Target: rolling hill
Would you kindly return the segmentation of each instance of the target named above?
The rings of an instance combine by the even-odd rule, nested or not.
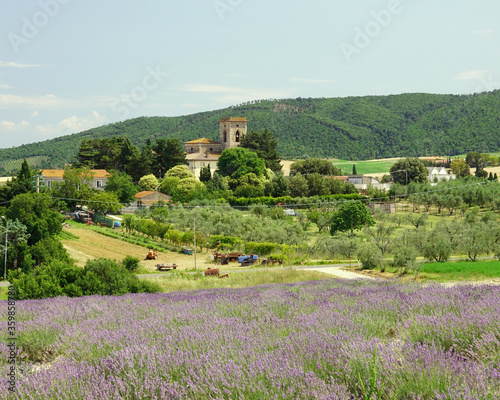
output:
[[[271,129],[277,138],[280,155],[285,159],[304,156],[356,160],[402,156],[449,155],[465,153],[469,151],[492,152],[500,149],[500,90],[470,95],[441,95],[420,93],[395,95],[339,98],[305,98],[255,101],[224,109],[177,117],[140,117],[41,142],[0,150],[0,167],[11,173],[23,158],[27,158],[33,167],[58,168],[72,162],[82,139],[98,139],[118,135],[130,138],[131,142],[140,147],[149,138],[153,141],[158,138],[178,138],[184,141],[205,137],[218,140],[218,122],[222,117],[241,116],[249,119],[249,130]]]

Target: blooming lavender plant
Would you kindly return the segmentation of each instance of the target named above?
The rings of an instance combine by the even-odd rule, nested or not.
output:
[[[116,297],[59,298],[18,302],[19,358],[32,354],[48,354],[49,359],[21,361],[22,368],[16,394],[10,397],[5,384],[0,386],[0,398],[33,399],[365,399],[368,388],[383,399],[495,399],[500,397],[500,286],[462,286],[447,288],[439,286],[396,285],[329,280],[237,289],[202,290],[191,292],[132,294]],[[2,360],[7,358],[7,346],[2,346]],[[7,321],[1,320],[0,327],[5,331]]]

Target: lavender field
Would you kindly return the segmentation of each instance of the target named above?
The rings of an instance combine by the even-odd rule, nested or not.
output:
[[[384,284],[328,280],[293,284],[267,285],[243,289],[224,289],[111,297],[61,298],[46,300],[17,302],[17,322],[21,358],[29,356],[29,360],[21,365],[16,395],[9,396],[6,383],[1,385],[0,398],[24,399],[394,399],[500,399],[500,286],[458,286],[452,287]],[[7,354],[6,346],[2,346],[3,370]],[[7,322],[3,318],[0,329],[5,332]]]

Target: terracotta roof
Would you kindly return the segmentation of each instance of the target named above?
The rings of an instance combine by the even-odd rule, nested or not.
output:
[[[349,176],[333,176],[330,178],[339,180],[343,181],[347,181],[348,177]]]
[[[64,172],[64,170],[42,170],[42,175],[47,178],[63,178]]]
[[[41,171],[43,176],[47,178],[63,178],[65,170],[46,169]],[[102,170],[91,170],[92,173],[94,178],[106,178],[110,175],[109,174],[106,170],[100,169]]]
[[[244,117],[231,117],[227,118],[223,118],[218,122],[248,122],[248,120]]]
[[[171,199],[171,196],[160,193],[162,192],[149,191],[138,192],[134,197],[139,201],[140,200],[143,205],[150,206],[160,201],[167,201]],[[149,196],[157,194],[153,197],[155,198],[146,198]]]
[[[184,143],[187,144],[219,144],[221,143],[214,140],[205,138],[200,138],[198,139],[186,142]]]
[[[100,170],[93,170],[90,172],[94,173],[94,178],[106,178],[110,175],[109,174],[106,170],[102,169]]]
[[[134,197],[138,199],[142,198],[146,196],[148,196],[155,193],[155,191],[144,191],[137,193]]]

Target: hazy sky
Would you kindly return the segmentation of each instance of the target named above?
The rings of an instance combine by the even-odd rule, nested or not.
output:
[[[464,94],[500,89],[500,2],[496,0],[371,0],[313,0],[308,2],[303,0],[149,0],[142,2],[126,0],[0,0],[0,148],[40,141],[139,116],[175,116],[223,108],[246,101],[271,98],[334,97],[393,94],[416,92]]]

